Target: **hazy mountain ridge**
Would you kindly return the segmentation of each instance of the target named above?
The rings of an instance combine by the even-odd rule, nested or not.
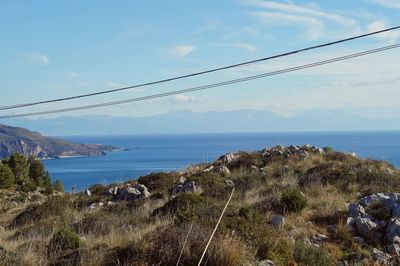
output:
[[[106,151],[111,151],[115,149],[114,147],[94,144],[81,144],[69,142],[61,139],[46,137],[36,132],[33,132],[23,128],[13,127],[2,125],[0,123],[0,158],[9,156],[13,153],[17,152],[27,156],[36,156],[42,159],[46,159],[81,156],[97,156],[104,155]]]
[[[370,119],[336,110],[316,110],[303,113],[293,117],[284,117],[270,111],[238,110],[235,111],[195,113],[190,111],[180,111],[147,117],[122,117],[100,116],[72,116],[55,118],[23,119],[6,120],[5,122],[10,125],[23,127],[42,132],[47,135],[105,135],[136,134],[211,133],[244,132],[313,131],[358,130],[400,130],[400,119]]]

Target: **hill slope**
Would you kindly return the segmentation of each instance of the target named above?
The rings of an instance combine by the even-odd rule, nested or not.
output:
[[[0,158],[6,157],[16,152],[20,153],[26,156],[34,155],[42,159],[60,158],[74,156],[97,156],[104,155],[105,152],[115,150],[115,147],[92,144],[82,144],[72,143],[61,139],[46,137],[37,132],[33,132],[23,128],[13,127],[0,124]]]

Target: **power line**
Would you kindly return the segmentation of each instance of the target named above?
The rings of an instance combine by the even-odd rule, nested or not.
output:
[[[1,106],[0,110],[6,110],[32,106],[44,104],[64,101],[82,98],[111,93],[128,90],[136,88],[154,85],[173,81],[220,71],[244,66],[261,62],[282,57],[284,57],[307,51],[313,50],[338,44],[379,34],[395,30],[400,29],[400,26],[396,26],[394,27],[388,28],[381,30],[368,33],[347,38],[335,41],[317,45],[304,48],[271,56],[243,62],[226,66],[211,69],[207,70],[184,75],[174,77],[140,84],[124,87],[108,90],[100,91],[92,93],[78,95],[67,97],[46,100],[34,102],[5,106]]]
[[[2,119],[43,115],[67,112],[83,110],[129,103],[136,102],[165,97],[185,93],[204,90],[224,86],[248,81],[268,77],[315,67],[332,63],[351,59],[371,54],[373,54],[400,47],[400,43],[392,45],[386,46],[370,50],[360,52],[316,62],[283,69],[271,72],[267,72],[262,74],[254,75],[236,79],[189,88],[162,93],[127,99],[123,100],[100,103],[75,107],[43,111],[26,113],[5,115],[0,117]]]

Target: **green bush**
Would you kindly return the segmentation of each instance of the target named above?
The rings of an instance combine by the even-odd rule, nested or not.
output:
[[[297,262],[301,265],[319,265],[323,266],[327,265],[335,265],[334,262],[333,258],[329,255],[327,251],[322,248],[320,248],[312,246],[308,246],[304,243],[300,241],[297,241],[294,250],[294,257],[296,261]]]
[[[194,220],[197,216],[201,208],[206,206],[207,200],[200,195],[193,193],[181,193],[176,196],[162,207],[155,210],[153,214],[155,215],[160,214],[162,215],[169,214],[175,215],[179,221],[189,221]]]
[[[291,212],[289,213],[297,212],[301,212],[307,205],[307,201],[306,197],[302,194],[300,190],[296,188],[288,188],[283,191],[280,201],[280,205],[283,213],[284,212]]]
[[[53,185],[54,190],[60,192],[64,192],[64,187],[61,181],[60,180],[56,180]]]
[[[53,235],[53,236],[49,243],[48,247],[50,252],[59,251],[71,250],[80,248],[82,244],[79,235],[70,228],[69,227],[65,227],[60,229]]]
[[[163,191],[167,191],[173,187],[178,178],[177,177],[175,173],[165,173],[159,172],[161,173],[152,173],[148,175],[140,177],[137,182],[144,185],[152,192]]]
[[[55,217],[60,218],[65,213],[69,206],[68,200],[64,197],[54,197],[47,201],[42,204],[36,204],[30,205],[21,213],[15,217],[11,224],[12,227],[24,226],[25,225],[34,224],[40,221],[45,220],[51,217]]]
[[[7,165],[0,163],[0,188],[3,189],[11,188],[13,186],[14,182],[14,178],[13,174],[11,170]]]

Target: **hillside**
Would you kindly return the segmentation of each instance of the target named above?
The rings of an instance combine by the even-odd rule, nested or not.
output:
[[[36,132],[32,132],[24,128],[12,127],[0,124],[0,159],[9,156],[14,153],[20,153],[26,156],[32,155],[44,159],[58,158],[74,156],[97,156],[104,155],[107,151],[111,151],[115,149],[114,147],[108,146],[88,144],[82,144],[72,143],[61,139],[46,137]]]
[[[358,158],[353,154],[337,152],[329,148],[305,146],[277,146],[254,152],[238,152],[225,154],[213,163],[191,166],[179,172],[163,173],[153,173],[122,184],[94,185],[83,193],[42,195],[38,191],[26,193],[15,191],[0,190],[0,257],[6,265],[178,265],[197,265],[209,238],[234,187],[233,196],[207,251],[202,265],[234,266],[239,265],[399,265],[400,243],[400,171],[386,162]]]

